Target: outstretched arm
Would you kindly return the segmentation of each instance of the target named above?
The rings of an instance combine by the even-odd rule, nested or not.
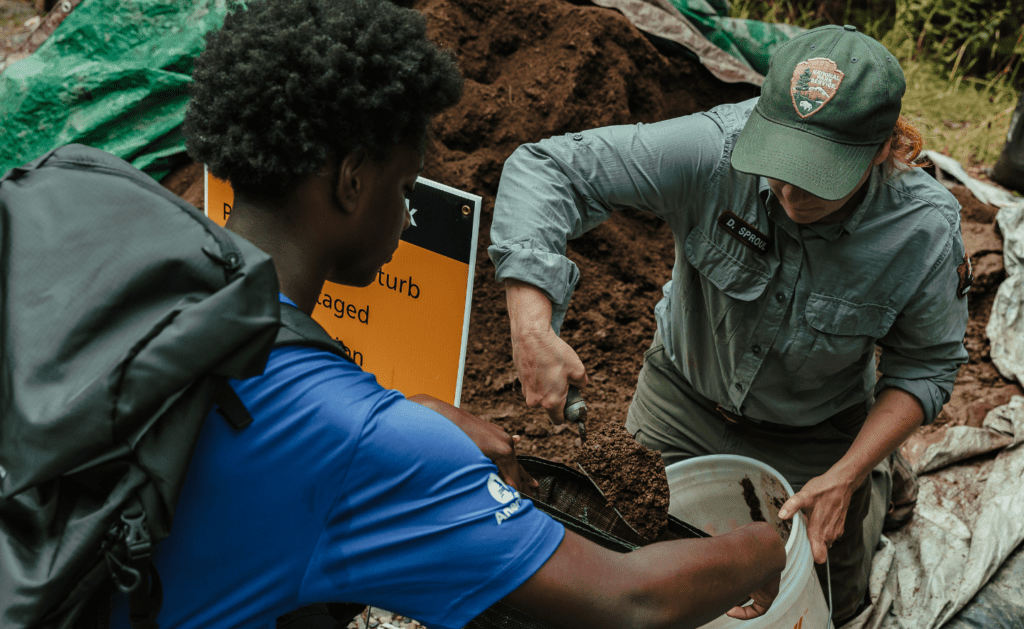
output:
[[[506,597],[506,601],[556,627],[607,629],[643,628],[648,629],[699,627],[742,603],[754,592],[763,612],[778,593],[780,575],[786,561],[784,545],[777,532],[766,523],[753,523],[719,537],[656,543],[626,554],[620,554],[597,545],[569,531],[552,557],[528,580]]]

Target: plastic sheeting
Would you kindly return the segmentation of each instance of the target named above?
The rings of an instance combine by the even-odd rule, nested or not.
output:
[[[778,47],[804,31],[806,29],[786,24],[777,24],[745,19],[738,19],[729,17],[730,8],[728,0],[670,0],[673,5],[713,44],[732,56],[745,62],[761,75],[766,74],[770,57]]]
[[[228,8],[228,0],[83,0],[33,55],[8,67],[0,78],[0,173],[25,163],[55,147],[74,142],[100,148],[125,159],[158,180],[170,169],[170,158],[185,151],[180,128],[187,103],[193,60],[203,50],[205,33],[221,25]]]
[[[1004,266],[1008,277],[999,286],[986,332],[991,341],[991,354],[992,362],[1003,376],[1024,383],[1024,203],[999,209],[996,219],[1003,237]]]
[[[1020,546],[996,573],[989,582],[962,611],[943,627],[943,629],[1024,629],[1024,546]]]
[[[1024,396],[1014,396],[1009,403],[990,411],[981,428],[960,426],[948,429],[940,442],[919,445],[906,454],[919,478],[918,504],[913,519],[905,526],[882,537],[881,546],[873,561],[869,589],[872,606],[844,627],[850,629],[930,629],[942,627],[962,610],[961,621],[967,615],[977,618],[998,609],[1000,614],[1012,615],[1022,587],[1020,582],[1003,581],[1005,593],[998,586],[979,596],[979,592],[1024,539],[1024,492],[1020,490],[1024,471]],[[972,457],[993,452],[997,448],[999,454],[969,461]],[[1014,575],[1012,568],[999,577],[1004,580]]]
[[[1014,396],[1010,402],[989,412],[980,428],[954,425],[927,438],[912,438],[902,449],[919,479],[918,503],[913,520],[905,526],[884,536],[873,561],[869,591],[872,605],[843,629],[973,629],[983,627],[1024,629],[1024,490],[1024,396]],[[997,219],[1003,238],[1004,266],[1009,276],[1000,284],[986,331],[990,341],[992,361],[1003,375],[1023,382],[1024,368],[1024,291],[1021,263],[1024,258],[1024,200],[992,185],[971,178],[954,159],[928,150],[924,155],[934,163],[938,180],[953,179],[967,187],[980,201],[1001,207]]]
[[[639,30],[682,46],[694,54],[709,71],[720,80],[731,83],[744,82],[760,86],[763,82],[769,59],[776,48],[805,30],[794,26],[728,18],[728,0],[591,0],[596,5],[617,10],[627,17]]]

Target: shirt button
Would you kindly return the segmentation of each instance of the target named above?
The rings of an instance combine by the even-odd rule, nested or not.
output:
[[[572,137],[573,137],[573,140],[580,141],[584,138],[582,133],[574,133]]]
[[[785,300],[785,296],[783,292],[778,292],[775,296],[775,297],[778,302],[782,302]]]
[[[735,383],[734,387],[735,385],[736,390],[742,392],[743,390],[743,385],[740,383]]]
[[[759,345],[754,345],[752,348],[752,352],[756,355],[760,354],[761,349]]]

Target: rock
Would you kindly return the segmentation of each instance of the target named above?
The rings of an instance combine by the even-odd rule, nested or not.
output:
[[[525,429],[525,434],[530,437],[535,438],[540,438],[547,437],[550,433],[548,427],[543,422],[535,421],[527,425]]]

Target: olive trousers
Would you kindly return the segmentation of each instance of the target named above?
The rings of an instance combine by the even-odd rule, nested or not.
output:
[[[625,427],[643,445],[660,452],[666,466],[692,457],[719,454],[742,455],[764,462],[779,472],[797,492],[811,479],[823,474],[846,453],[866,419],[867,404],[861,412],[843,412],[814,426],[799,428],[743,421],[734,424],[717,411],[717,404],[695,392],[667,357],[660,337],[658,333],[646,354]],[[833,543],[828,556],[834,621],[845,621],[854,615],[865,601],[872,557],[879,543],[892,486],[891,473],[888,461],[883,461],[854,493],[845,519],[843,535]],[[829,594],[825,564],[815,565],[827,602]]]

